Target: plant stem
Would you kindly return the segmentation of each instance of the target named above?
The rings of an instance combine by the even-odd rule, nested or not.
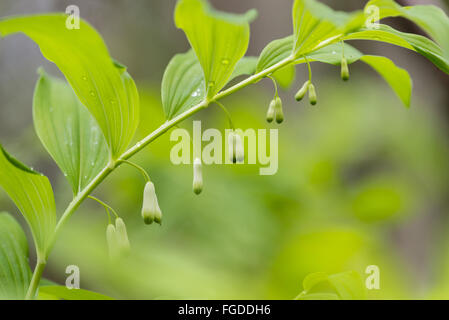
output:
[[[48,257],[62,229],[68,220],[80,205],[92,192],[111,172],[122,164],[127,160],[140,151],[153,141],[179,123],[195,114],[206,107],[212,102],[216,101],[230,95],[235,92],[254,83],[271,74],[275,71],[295,61],[294,56],[290,56],[276,64],[254,75],[249,77],[229,88],[216,94],[211,100],[204,100],[195,106],[163,124],[158,128],[126,151],[116,160],[111,160],[107,166],[101,170],[99,174],[80,192],[74,198],[70,203],[57,223],[52,240],[46,251],[46,257]],[[38,260],[26,298],[30,299],[35,297],[39,282],[46,264],[47,263]]]
[[[103,206],[106,210],[106,211],[109,216],[109,210],[114,214],[116,218],[119,218],[119,216],[113,208],[104,202],[97,198],[89,195],[88,198],[93,200],[97,202]]]
[[[34,299],[36,294],[37,289],[39,285],[40,281],[41,278],[46,265],[46,261],[40,260],[38,259],[37,263],[34,270],[30,285],[27,292],[25,299],[28,300]]]
[[[231,114],[230,113],[225,106],[218,101],[214,101],[215,105],[216,103],[226,115],[227,116],[230,127],[233,130],[235,130],[234,124],[232,120]]]
[[[146,182],[150,182],[151,180],[148,174],[143,168],[136,164],[130,161],[126,160],[120,160],[121,163],[124,163],[129,165],[137,169],[143,175]]]

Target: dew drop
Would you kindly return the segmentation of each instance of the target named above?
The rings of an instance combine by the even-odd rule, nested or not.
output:
[[[211,81],[208,83],[208,87],[214,87],[215,86],[215,82],[213,81]]]
[[[221,63],[226,66],[229,65],[229,60],[225,58],[221,60]]]
[[[335,55],[336,53],[336,51],[332,51],[332,54]]]
[[[92,89],[90,92],[90,95],[93,97],[95,97],[95,93]]]
[[[87,76],[82,76],[82,80],[85,81],[89,80],[88,79]]]
[[[193,92],[191,96],[194,97],[198,97],[200,94],[200,89],[198,88],[197,90]]]

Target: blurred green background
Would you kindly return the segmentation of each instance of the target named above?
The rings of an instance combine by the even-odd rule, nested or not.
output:
[[[307,75],[304,66],[298,66],[298,79],[290,91],[282,94],[286,120],[281,126],[265,124],[265,112],[273,93],[271,81],[264,81],[223,100],[231,112],[236,126],[240,128],[279,128],[279,172],[273,176],[259,176],[259,165],[217,165],[204,167],[205,189],[199,197],[192,193],[192,166],[175,166],[170,161],[170,149],[174,144],[166,134],[133,159],[149,172],[156,186],[164,221],[162,227],[144,225],[140,215],[144,182],[139,173],[132,168],[122,167],[111,175],[94,194],[113,206],[126,222],[132,248],[131,256],[113,265],[108,259],[105,235],[107,220],[104,210],[94,202],[86,201],[73,217],[55,248],[44,276],[64,285],[66,265],[80,266],[82,287],[123,299],[227,299],[292,299],[302,290],[302,281],[307,274],[320,271],[334,273],[355,270],[366,279],[365,268],[370,265],[379,265],[381,290],[368,290],[368,299],[449,298],[449,239],[447,235],[449,206],[449,146],[448,142],[449,100],[449,79],[423,58],[411,52],[381,44],[357,42],[356,46],[365,53],[386,55],[410,72],[414,81],[414,95],[411,109],[405,109],[391,90],[375,72],[359,63],[351,65],[352,79],[347,83],[341,83],[338,67],[313,64],[319,102],[316,107],[296,103],[292,96]],[[143,137],[164,122],[160,99],[160,83],[164,69],[173,54],[186,51],[188,46],[183,34],[173,26],[172,17],[175,1],[147,1],[101,0],[97,1],[3,0],[0,4],[0,15],[61,11],[69,4],[79,5],[82,16],[99,30],[115,58],[127,65],[139,88],[141,97],[141,126],[136,139]],[[71,198],[69,185],[40,144],[32,126],[31,107],[37,68],[42,65],[53,74],[59,74],[56,68],[43,59],[37,46],[23,36],[15,36],[0,41],[0,141],[14,156],[50,177],[60,213]],[[253,7],[259,9],[259,18],[252,26],[250,55],[257,55],[267,42],[291,33],[290,13],[292,1],[253,0],[241,1],[210,1],[220,9],[239,13]],[[226,119],[218,107],[212,106],[193,119],[201,119],[205,126],[226,130]],[[0,208],[12,212],[25,225],[13,203],[1,191]],[[366,1],[344,1],[337,8],[349,10],[361,8]],[[395,27],[405,31],[420,32],[416,27],[402,20],[394,20]],[[436,1],[402,1],[402,4],[436,4],[444,8],[443,3]],[[180,125],[191,131],[193,121],[189,120]]]

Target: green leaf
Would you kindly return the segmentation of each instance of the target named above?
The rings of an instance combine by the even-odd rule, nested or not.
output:
[[[245,75],[253,75],[256,71],[258,59],[257,57],[250,56],[246,56],[239,60],[236,66],[234,71],[231,76],[228,82],[228,83],[232,80],[238,77]]]
[[[30,227],[36,247],[38,258],[46,259],[45,252],[52,239],[56,224],[55,202],[51,186],[47,178],[27,167],[9,155],[0,144],[0,185],[14,202],[25,218]]]
[[[293,23],[294,35],[293,54],[298,58],[316,50],[329,44],[340,41],[343,36],[348,33],[359,29],[365,21],[364,13],[360,11],[350,13],[335,11],[327,6],[315,0],[295,0],[293,7]]]
[[[234,70],[237,63],[244,55],[247,49],[249,41],[249,22],[255,18],[255,11],[250,11],[243,15],[230,14],[217,11],[211,8],[206,1],[200,0],[179,0],[175,10],[175,22],[176,26],[184,31],[201,64],[204,75],[206,86],[206,92],[207,98],[211,98],[223,88],[228,81]]]
[[[293,47],[292,36],[281,39],[275,40],[266,46],[260,55],[256,72],[259,72],[272,66],[289,56]],[[331,44],[306,55],[309,61],[317,61],[330,64],[337,65],[341,63],[342,52],[343,46],[339,43]],[[363,54],[353,47],[345,43],[344,46],[345,56],[348,60],[348,63],[352,63],[360,59]],[[305,58],[300,58],[295,61],[296,64],[305,63]]]
[[[126,149],[133,137],[138,125],[139,117],[139,108],[137,91],[133,82],[113,61],[109,55],[107,48],[102,39],[95,29],[85,22],[81,20],[80,29],[66,29],[66,22],[67,16],[63,14],[42,15],[16,17],[0,20],[0,35],[5,36],[21,32],[25,34],[38,44],[44,57],[56,64],[65,76],[80,100],[94,116],[103,132],[111,152],[111,156],[115,158]]]
[[[360,300],[365,298],[365,293],[364,284],[361,277],[357,272],[353,271],[346,272],[330,275],[328,279],[330,283],[335,289],[340,299],[345,300]]]
[[[272,74],[273,77],[277,82],[281,88],[286,90],[287,89],[291,86],[295,79],[296,75],[296,70],[294,65],[292,64],[291,64],[279,69]]]
[[[360,60],[368,64],[380,74],[392,88],[404,104],[405,106],[409,107],[410,105],[412,90],[412,81],[409,73],[405,70],[396,66],[392,61],[385,57],[364,55],[356,49],[345,43],[344,55],[350,64]],[[310,54],[307,57],[310,62],[317,61],[340,66],[342,54],[342,48],[341,44],[332,44]],[[295,62],[296,64],[305,63],[305,59],[298,59]]]
[[[256,72],[260,72],[264,70],[289,57],[293,49],[293,41],[294,39],[292,35],[287,37],[280,39],[275,40],[269,43],[262,51],[259,57],[257,65]]]
[[[340,42],[339,44],[332,44],[311,53],[307,55],[309,62],[317,61],[320,62],[335,65],[340,65],[343,53],[343,48]],[[344,55],[348,61],[349,65],[359,60],[363,55],[360,51],[353,47],[345,43],[344,46]],[[296,59],[295,63],[305,63],[305,59],[301,58],[297,60]]]
[[[191,50],[186,53],[175,55],[169,63],[164,74],[161,87],[162,103],[165,115],[167,119],[171,119],[177,115],[187,110],[193,106],[199,103],[204,99],[206,90],[205,91],[204,76],[201,67],[196,57],[194,52]]]
[[[425,37],[416,34],[400,32],[386,25],[379,24],[379,29],[362,29],[357,32],[346,35],[345,40],[372,40],[379,41],[403,47],[419,53],[428,59],[444,72],[449,74],[449,60],[445,58],[442,49],[435,43],[431,40]]]
[[[28,263],[28,245],[26,237],[21,227],[13,217],[7,213],[3,212],[0,215],[0,300],[11,299],[24,299],[29,285],[31,281],[31,270]]]
[[[194,106],[204,100],[206,93],[204,75],[202,71],[201,66],[194,52],[190,49],[187,53],[175,55],[169,63],[165,71],[162,82],[161,89],[162,103],[164,112],[167,119],[171,119]],[[229,79],[228,82],[239,76],[246,75],[250,75],[254,73],[256,68],[256,57],[243,57],[237,64],[233,73]]]
[[[412,90],[412,81],[408,72],[404,69],[398,67],[389,59],[385,57],[377,56],[366,55],[361,58],[361,60],[369,65],[379,73],[393,89],[405,106],[409,107],[410,105]]]
[[[314,273],[309,275],[304,279],[303,284],[304,291],[295,298],[297,300],[360,300],[365,298],[365,291],[361,277],[357,272],[353,271],[346,272],[330,275],[322,272]]]
[[[411,20],[429,34],[443,49],[445,58],[449,60],[449,38],[447,34],[449,29],[449,18],[442,9],[432,5],[422,5],[402,7],[393,0],[371,0],[365,6],[369,6],[373,5],[379,8],[380,19],[388,17],[402,17]]]
[[[38,299],[45,300],[52,299],[75,300],[114,300],[114,299],[105,295],[98,293],[82,289],[69,289],[64,286],[41,286],[39,289],[39,294]]]
[[[313,293],[309,294],[305,294],[297,297],[295,300],[340,300],[338,295],[337,294],[329,293]]]
[[[328,274],[323,272],[318,272],[307,275],[304,279],[303,282],[303,288],[306,292],[310,291],[318,284],[322,282],[324,282],[328,280]]]
[[[105,139],[96,121],[86,108],[82,105],[70,86],[65,82],[49,76],[42,71],[35,90],[33,108],[34,125],[38,136],[45,147],[61,169],[71,185],[74,195],[78,194],[107,164],[108,156],[108,151]]]
[[[259,57],[256,70],[258,72],[262,71],[289,57],[291,53],[293,45],[293,36],[288,36],[288,37],[272,41],[264,48]],[[282,88],[287,89],[294,81],[296,74],[295,68],[292,64],[284,67],[276,71],[272,75]]]

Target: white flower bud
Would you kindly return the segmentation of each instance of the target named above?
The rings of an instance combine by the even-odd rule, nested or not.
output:
[[[275,114],[275,99],[273,99],[270,103],[267,113],[266,118],[267,122],[270,123],[274,120]]]
[[[129,240],[127,234],[126,226],[124,222],[121,218],[117,218],[116,221],[116,226],[115,226],[117,242],[118,246],[118,250],[120,254],[121,255],[125,255],[129,253],[130,249],[130,245]]]
[[[304,83],[304,85],[299,89],[300,90],[296,93],[295,98],[297,101],[301,101],[303,99],[307,92],[310,84],[310,80],[309,80]]]
[[[108,248],[109,257],[112,259],[116,259],[119,255],[118,250],[118,246],[115,227],[113,224],[109,224],[107,227],[106,233],[106,237]]]
[[[237,134],[235,134],[236,138],[236,161],[239,163],[243,163],[245,154],[244,153],[244,148],[241,136]]]
[[[347,81],[349,80],[350,76],[348,64],[347,60],[344,56],[341,61],[341,76],[342,80]]]
[[[230,160],[234,163],[242,163],[244,160],[244,150],[242,141],[241,136],[234,132],[230,132],[228,140],[229,146],[229,152]]]
[[[284,115],[282,105],[282,99],[281,101],[280,97],[276,97],[275,100],[275,108],[276,122],[279,124],[283,122],[284,120]]]
[[[143,199],[142,214],[143,219],[146,224],[150,224],[154,221],[157,223],[161,224],[162,213],[159,207],[157,198],[154,185],[152,182],[148,182],[145,186]]]
[[[202,170],[202,166],[201,159],[199,158],[195,158],[193,166],[193,189],[194,193],[198,195],[202,192],[203,186]]]

